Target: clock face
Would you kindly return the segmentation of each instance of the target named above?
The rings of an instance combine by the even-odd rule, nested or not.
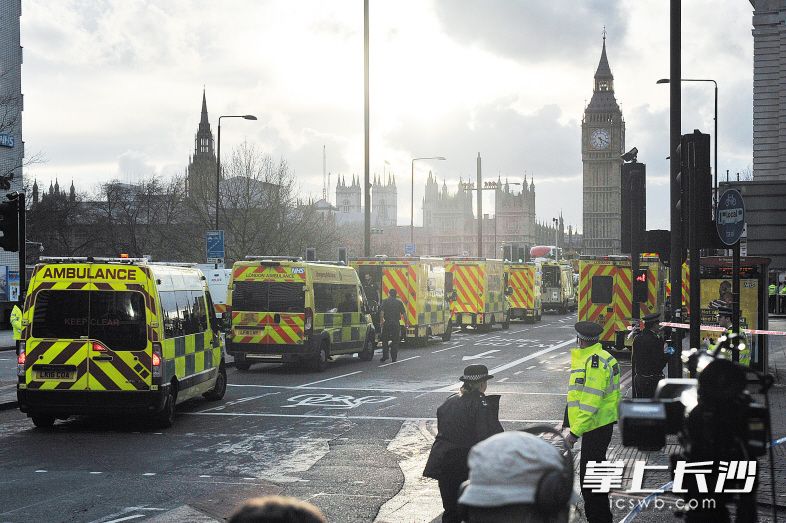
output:
[[[590,143],[593,148],[598,149],[607,149],[610,144],[610,134],[608,130],[602,128],[593,130],[590,139]]]

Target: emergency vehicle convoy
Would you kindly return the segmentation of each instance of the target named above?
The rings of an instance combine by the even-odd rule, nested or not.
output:
[[[542,316],[541,287],[541,274],[538,266],[531,262],[525,263],[505,262],[505,270],[508,286],[512,289],[512,293],[507,297],[511,319],[520,319],[530,322],[540,321]]]
[[[221,340],[211,298],[202,273],[194,268],[150,263],[143,259],[115,258],[41,258],[42,263],[35,267],[24,304],[22,337],[17,365],[19,406],[38,427],[50,427],[56,420],[79,414],[108,414],[125,413],[151,416],[161,426],[168,427],[173,423],[175,405],[201,395],[213,401],[224,397],[227,381]]]
[[[231,319],[227,336],[227,352],[232,355],[239,370],[247,370],[254,362],[307,362],[315,371],[324,371],[330,356],[357,353],[362,360],[371,361],[375,347],[375,332],[357,273],[354,268],[329,262],[306,262],[296,257],[252,256],[233,265],[228,295],[228,310]]]
[[[542,305],[543,309],[547,309],[556,310],[563,314],[576,309],[577,304],[576,291],[574,284],[572,267],[555,261],[542,261],[541,266],[542,288]]]
[[[640,268],[635,277],[632,273],[630,256],[615,256],[581,256],[579,263],[579,286],[578,321],[591,321],[597,323],[603,327],[600,340],[604,347],[622,350],[630,347],[631,341],[627,338],[628,330],[632,316],[634,297],[640,306],[639,317],[654,313],[662,314],[665,302],[665,268],[657,256],[642,255],[640,259]]]
[[[442,258],[430,257],[408,257],[398,258],[376,257],[351,260],[350,265],[357,270],[364,289],[366,299],[378,304],[387,297],[389,289],[395,289],[398,297],[404,304],[406,312],[406,328],[403,334],[407,340],[414,341],[424,340],[432,336],[441,336],[443,341],[449,341],[451,337],[452,325],[450,310],[450,298],[452,294],[452,274],[445,271],[445,263]]]
[[[452,284],[457,298],[451,303],[453,325],[459,325],[463,332],[469,327],[489,331],[494,324],[500,324],[503,329],[508,329],[510,321],[508,303],[506,297],[513,290],[508,288],[507,279],[502,260],[494,259],[463,257],[446,258],[446,270],[452,274]]]

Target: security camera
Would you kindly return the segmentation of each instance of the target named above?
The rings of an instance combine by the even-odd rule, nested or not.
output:
[[[634,164],[637,160],[638,149],[634,146],[631,150],[621,156],[621,159],[626,162],[634,162]]]

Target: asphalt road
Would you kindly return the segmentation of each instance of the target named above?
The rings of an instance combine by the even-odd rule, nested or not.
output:
[[[246,372],[230,369],[228,391],[222,403],[195,401],[180,407],[174,428],[161,432],[133,420],[79,418],[57,423],[53,431],[38,430],[17,410],[0,412],[0,521],[211,521],[224,519],[246,498],[277,492],[307,499],[321,508],[332,522],[431,521],[442,513],[436,482],[420,476],[436,430],[436,408],[458,387],[457,378],[468,363],[484,363],[494,375],[488,394],[503,394],[500,415],[507,430],[538,422],[558,424],[562,419],[575,315],[546,315],[537,325],[513,324],[508,332],[495,328],[490,334],[456,333],[450,342],[433,341],[422,347],[401,348],[397,362],[363,362],[353,357],[337,357],[324,373],[311,373],[297,366],[256,365]],[[629,379],[627,359],[622,359],[624,387]]]

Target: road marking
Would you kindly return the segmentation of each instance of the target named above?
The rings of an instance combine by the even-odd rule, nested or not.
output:
[[[507,381],[510,378],[506,377],[504,378],[502,378],[498,380],[496,381],[500,383]]]
[[[419,354],[418,356],[414,356],[409,358],[407,358],[393,362],[383,364],[378,366],[379,368],[384,367],[395,364],[421,357],[420,356]]]
[[[200,478],[209,478],[212,476],[208,475],[199,475]]]
[[[436,421],[437,418],[429,417],[412,417],[390,416],[353,416],[331,415],[299,414],[252,413],[207,412],[184,412],[183,415],[208,416],[231,416],[254,417],[287,418],[323,419],[346,420],[369,420],[376,421],[381,420],[404,421]],[[563,419],[501,419],[502,422],[521,423],[554,423],[561,422]]]
[[[35,473],[44,473],[48,472],[47,470],[39,469],[40,470],[35,470]]]
[[[137,515],[133,515],[115,519],[104,522],[105,523],[115,523],[141,518],[146,516],[143,514],[135,514]]]
[[[465,361],[483,358],[485,359],[488,355],[501,351],[498,349],[493,349],[495,350],[490,350],[482,353],[470,356],[463,356],[461,361]]]
[[[92,472],[88,472],[93,475],[98,475],[104,473],[100,471],[90,471]]]
[[[157,474],[152,472],[151,472],[147,472],[142,474],[144,476],[154,476]]]
[[[432,355],[434,353],[438,353],[444,351],[451,350],[457,348],[463,347],[465,345],[461,344],[459,344],[454,346],[437,350],[436,351],[432,351]]]
[[[357,371],[349,373],[342,375],[336,376],[313,382],[304,384],[299,386],[300,387],[305,387],[332,380],[341,378],[353,375],[364,372],[362,371]]]
[[[536,365],[530,365],[532,366],[528,366],[526,370],[530,370],[536,368]],[[517,374],[521,372],[523,371],[517,371],[516,375]]]
[[[508,369],[552,351],[560,349],[563,347],[575,342],[575,338],[571,338],[567,340],[529,355],[518,359],[490,370],[489,369],[489,374],[494,374]],[[437,392],[446,392],[456,390],[462,385],[459,383],[436,389]]]
[[[271,385],[243,384],[228,384],[228,386],[233,387],[260,388],[278,388],[288,390],[335,390],[358,391],[367,391],[391,393],[409,393],[426,394],[450,392],[455,392],[455,390],[446,391],[421,389],[404,389],[382,388],[350,387],[310,387]],[[504,392],[496,392],[497,394],[510,395],[553,395],[566,396],[565,393],[520,392]],[[210,411],[215,409],[211,408],[205,410]]]

